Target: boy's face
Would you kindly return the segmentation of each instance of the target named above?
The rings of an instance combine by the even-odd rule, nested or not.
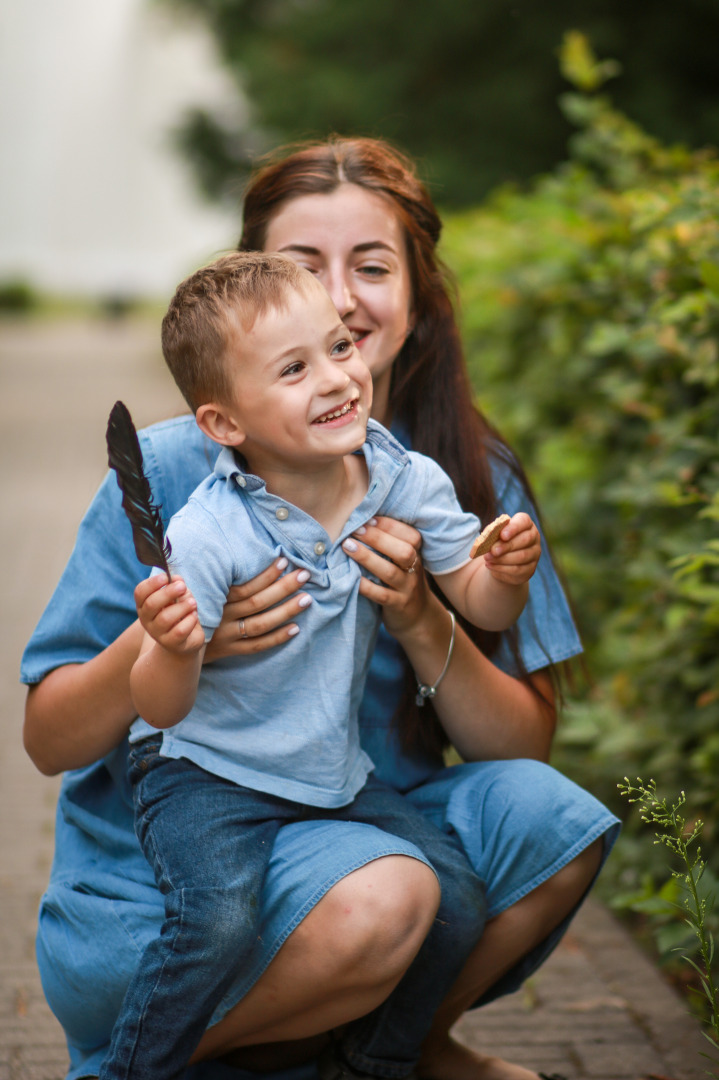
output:
[[[364,443],[372,399],[371,374],[324,288],[309,277],[305,290],[289,290],[284,308],[272,309],[257,319],[248,334],[239,330],[231,334],[226,355],[234,388],[226,408],[239,436],[227,441],[241,448],[252,470],[263,476],[277,467],[283,471],[321,467],[357,449]]]

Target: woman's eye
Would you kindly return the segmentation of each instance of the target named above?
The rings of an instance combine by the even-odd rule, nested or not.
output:
[[[380,278],[385,276],[389,273],[389,269],[387,267],[376,265],[367,265],[359,268],[359,272],[364,276],[372,278]]]

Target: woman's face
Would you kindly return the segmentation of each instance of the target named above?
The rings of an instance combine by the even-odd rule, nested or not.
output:
[[[327,289],[342,319],[347,326],[373,376],[374,390],[373,415],[382,422],[389,422],[388,405],[392,365],[413,325],[410,275],[402,229],[390,202],[383,197],[351,183],[342,183],[333,193],[301,195],[283,204],[268,225],[265,250],[285,253],[312,272]]]

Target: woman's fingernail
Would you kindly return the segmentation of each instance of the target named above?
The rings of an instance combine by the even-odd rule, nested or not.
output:
[[[299,607],[304,608],[308,606],[312,603],[312,597],[308,595],[305,595],[299,598],[298,605]]]
[[[371,526],[376,526],[378,523],[377,519],[378,518],[374,517],[369,520],[368,524]]]
[[[309,580],[310,576],[310,571],[303,569],[297,573],[296,579],[298,583],[303,583]]]
[[[287,631],[288,637],[292,637],[299,633],[299,627],[294,625],[289,627]]]
[[[362,535],[366,533],[366,529],[365,526],[359,526],[355,531],[355,535]]]
[[[355,542],[350,539],[346,539],[342,546],[345,551],[354,552],[358,551],[358,546]]]
[[[276,561],[276,568],[280,570],[284,570],[288,565],[288,561],[286,557],[282,557]]]

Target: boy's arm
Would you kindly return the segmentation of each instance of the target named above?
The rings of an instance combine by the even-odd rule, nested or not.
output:
[[[490,631],[502,631],[512,626],[522,612],[528,596],[528,583],[537,566],[541,552],[541,541],[538,529],[526,513],[520,513],[512,517],[502,530],[500,537],[487,555],[474,559],[456,571],[436,576],[437,583],[450,601],[461,614],[476,626]]]
[[[197,615],[196,602],[182,580],[175,577],[169,586],[163,576],[156,575],[140,583],[134,592],[139,618],[146,632],[139,656],[132,668],[130,679],[131,695],[139,715],[151,726],[162,729],[173,726],[186,716],[194,704],[205,648],[204,634]]]

